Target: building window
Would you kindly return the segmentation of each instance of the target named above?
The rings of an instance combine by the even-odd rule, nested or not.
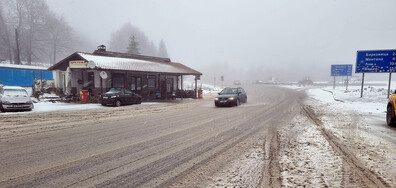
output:
[[[112,79],[113,81],[113,88],[124,88],[124,74],[114,74]]]
[[[154,75],[148,75],[148,88],[156,88],[156,76]]]
[[[136,91],[140,91],[141,89],[141,77],[136,77],[132,76],[131,79],[131,90]]]

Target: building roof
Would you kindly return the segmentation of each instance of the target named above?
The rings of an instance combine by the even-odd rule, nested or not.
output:
[[[56,64],[49,68],[49,70],[66,70],[69,65],[69,61],[76,60],[94,61],[97,69],[110,70],[121,70],[141,72],[168,73],[180,74],[187,75],[201,75],[203,74],[180,63],[171,62],[169,58],[164,58],[148,56],[126,54],[122,53],[103,51],[101,52],[97,50],[93,53],[77,52],[62,60]]]
[[[6,63],[0,63],[0,68],[6,68],[19,69],[36,70],[47,70],[48,67],[39,66],[27,65],[12,64]]]

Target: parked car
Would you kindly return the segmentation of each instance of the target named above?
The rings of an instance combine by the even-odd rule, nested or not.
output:
[[[130,104],[141,104],[142,98],[139,94],[134,93],[130,90],[123,88],[111,88],[109,91],[101,95],[101,104],[105,106],[108,105],[118,106]]]
[[[25,110],[30,111],[34,108],[33,102],[25,88],[17,86],[0,86],[0,110],[1,112],[12,111],[21,111]]]
[[[247,101],[247,95],[244,89],[240,87],[235,87],[237,88],[224,88],[218,95],[215,99],[214,102],[216,107],[221,106],[236,106],[240,104],[241,103],[246,103]]]

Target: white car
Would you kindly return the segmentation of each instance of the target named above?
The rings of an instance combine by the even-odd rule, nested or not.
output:
[[[0,89],[0,112],[25,110],[30,111],[34,108],[33,102],[25,88],[17,86],[1,86]]]

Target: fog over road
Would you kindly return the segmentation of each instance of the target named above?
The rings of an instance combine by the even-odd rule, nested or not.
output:
[[[207,187],[232,185],[247,187],[278,187],[282,186],[281,172],[282,166],[279,162],[280,143],[284,143],[279,136],[279,130],[292,124],[294,117],[310,111],[303,107],[304,94],[290,89],[259,85],[245,88],[248,95],[248,103],[233,108],[215,108],[211,97],[201,100],[187,100],[149,106],[135,105],[116,108],[111,107],[98,110],[20,114],[0,117],[3,124],[0,131],[0,187],[157,187],[183,187],[190,186]],[[345,166],[355,165],[347,177],[354,176],[352,184],[345,183],[342,185],[377,185],[382,183],[373,175],[367,172],[354,174],[355,171],[366,171],[361,165],[356,165],[356,161],[349,160]],[[348,154],[338,142],[333,142],[345,156]],[[293,131],[288,131],[286,137],[294,138]],[[375,180],[369,182],[358,179],[368,177]],[[331,139],[330,135],[325,139]]]

